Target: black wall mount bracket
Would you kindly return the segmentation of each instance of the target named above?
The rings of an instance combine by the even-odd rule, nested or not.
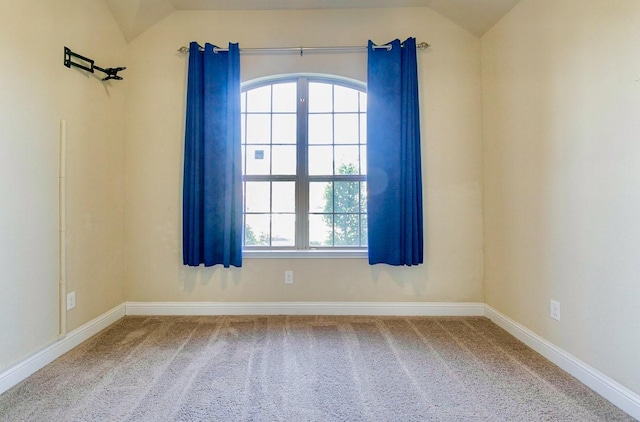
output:
[[[119,72],[125,70],[127,67],[103,68],[95,65],[94,60],[73,52],[66,45],[64,48],[64,66],[70,68],[74,66],[94,74],[96,70],[101,72],[107,75],[101,80],[105,81],[110,80],[122,80],[123,78],[117,74]]]

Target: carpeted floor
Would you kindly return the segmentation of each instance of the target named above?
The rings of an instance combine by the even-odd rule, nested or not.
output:
[[[126,317],[0,396],[0,421],[11,421],[410,421],[629,421],[633,419],[543,358],[485,318],[463,317],[362,317],[235,316],[231,317]]]

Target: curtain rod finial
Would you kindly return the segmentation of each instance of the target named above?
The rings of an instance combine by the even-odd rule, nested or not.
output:
[[[418,49],[426,49],[430,47],[430,46],[431,45],[426,42],[419,42],[417,46]]]

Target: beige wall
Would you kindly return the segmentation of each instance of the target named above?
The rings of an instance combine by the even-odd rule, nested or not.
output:
[[[133,301],[483,301],[482,287],[481,134],[480,43],[477,38],[426,8],[408,9],[332,10],[319,11],[176,12],[134,40],[128,47],[126,229],[127,257],[127,299]],[[393,268],[381,265],[370,267],[364,259],[323,260],[319,259],[245,259],[242,269],[192,269],[181,265],[181,206],[184,117],[187,57],[175,51],[192,40],[223,45],[230,41],[239,42],[241,47],[365,45],[369,38],[379,43],[409,36],[434,44],[432,48],[419,54],[423,135],[426,265],[410,268]],[[365,80],[367,55],[363,53],[331,55],[326,54],[242,56],[242,78],[246,80],[265,75],[293,72],[324,72]],[[284,270],[294,270],[295,285],[283,286]]]
[[[640,320],[639,316],[640,292],[640,117],[640,2],[633,0],[524,0],[482,38],[483,86],[485,250],[485,295],[488,304],[636,392],[640,394]],[[549,299],[561,302],[561,323],[549,318]]]
[[[66,119],[68,132],[67,194],[68,266],[68,287],[77,293],[77,307],[68,313],[67,329],[72,330],[124,301],[124,86],[115,83],[106,85],[90,75],[63,67],[63,46],[68,46],[106,66],[122,65],[125,43],[106,6],[99,0],[14,1],[0,0],[0,55],[2,62],[0,71],[0,221],[0,370],[54,339],[58,333],[58,152],[60,119]]]

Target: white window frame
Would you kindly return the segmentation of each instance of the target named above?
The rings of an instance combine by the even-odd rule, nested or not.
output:
[[[305,215],[300,209],[301,203],[308,202],[309,176],[305,176],[304,183],[298,183],[296,189],[296,218],[303,217],[304,223],[296,225],[296,247],[245,247],[243,238],[243,257],[248,258],[290,259],[301,258],[368,258],[367,246],[351,247],[305,247],[308,242],[308,205],[304,205]],[[335,75],[307,73],[297,73],[293,74],[274,75],[255,79],[242,83],[241,90],[243,94],[248,90],[272,84],[297,81],[302,78],[306,80],[305,87],[310,82],[320,82],[348,87],[366,93],[366,84],[360,81]],[[307,126],[306,118],[304,123],[298,125],[298,132],[303,131],[303,139],[298,135],[297,147],[298,153],[296,172],[297,179],[301,171],[300,162],[307,157]],[[304,115],[308,117],[308,111],[304,103]],[[366,176],[359,176],[359,180],[366,180]],[[243,171],[243,183],[247,178]],[[273,180],[273,176],[263,178]],[[299,93],[306,97],[307,92]],[[244,210],[243,212],[243,228],[244,226]],[[298,113],[302,109],[298,107]],[[253,179],[249,176],[249,180]]]

